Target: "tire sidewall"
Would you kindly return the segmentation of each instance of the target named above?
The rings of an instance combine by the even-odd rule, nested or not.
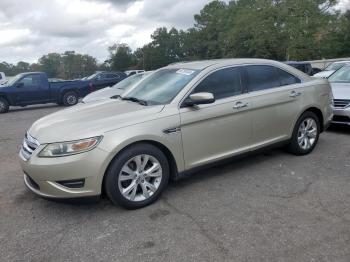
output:
[[[73,106],[77,104],[78,102],[78,96],[76,92],[68,92],[64,94],[63,97],[62,101],[65,106]],[[74,96],[75,98],[75,102],[74,104],[70,104],[68,100],[69,95],[70,96]]]
[[[308,111],[301,115],[296,124],[293,132],[293,136],[292,138],[291,145],[296,154],[300,155],[304,155],[308,154],[313,151],[317,144],[319,139],[320,131],[320,121],[316,114],[312,112]],[[305,149],[301,148],[298,142],[298,134],[299,128],[302,122],[307,118],[311,118],[316,122],[317,130],[317,135],[313,144],[309,149]]]
[[[164,189],[167,185],[169,180],[169,165],[166,157],[161,150],[154,146],[149,144],[138,144],[126,149],[120,153],[113,159],[111,164],[107,171],[106,176],[104,182],[104,187],[107,194],[109,198],[114,204],[118,204],[128,209],[134,209],[143,207],[148,205],[152,203],[157,200]],[[121,170],[125,163],[133,157],[142,154],[147,154],[152,156],[156,158],[159,162],[161,166],[162,170],[162,178],[161,183],[156,192],[152,196],[145,200],[136,202],[137,201],[131,201],[125,198],[120,191],[118,185],[118,179]]]
[[[5,113],[9,111],[9,105],[8,101],[4,98],[0,97],[0,103],[4,106],[0,106],[0,113]]]

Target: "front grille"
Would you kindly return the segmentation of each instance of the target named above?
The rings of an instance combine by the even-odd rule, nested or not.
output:
[[[27,132],[23,141],[20,152],[20,156],[25,160],[28,160],[36,149],[40,146],[40,143],[33,137]]]
[[[334,99],[334,107],[337,108],[345,108],[349,106],[350,106],[350,100],[344,100],[338,99]]]
[[[346,116],[340,116],[336,115],[333,117],[333,121],[335,122],[339,122],[350,123],[350,118]]]

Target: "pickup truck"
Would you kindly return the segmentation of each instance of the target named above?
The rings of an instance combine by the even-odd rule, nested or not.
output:
[[[4,113],[8,112],[10,106],[23,106],[36,104],[55,103],[60,105],[71,106],[75,105],[80,97],[83,97],[92,91],[91,88],[91,82],[87,80],[61,81],[50,82],[46,74],[42,72],[31,72],[29,73],[23,73],[16,76],[5,84],[0,86],[0,113]]]
[[[32,72],[28,73],[23,73],[18,75],[3,85],[0,85],[0,113],[4,113],[8,112],[10,106],[23,106],[35,104],[56,103],[60,105],[71,106],[76,105],[80,97],[83,97],[92,92],[113,85],[126,78],[126,74],[119,72],[98,72],[82,80],[75,80],[69,81],[57,79],[48,79],[46,73],[42,72]]]

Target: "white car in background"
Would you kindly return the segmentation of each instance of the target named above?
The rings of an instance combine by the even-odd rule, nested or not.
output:
[[[336,62],[332,63],[325,68],[324,70],[312,76],[316,77],[327,78],[331,76],[334,72],[341,68],[345,65],[350,64],[350,61],[338,61],[340,62]]]
[[[107,87],[91,93],[84,97],[82,101],[83,103],[87,103],[106,99],[119,95],[120,95],[130,88],[131,88],[137,84],[143,79],[151,73],[153,71],[147,71],[149,72],[145,72],[141,73],[128,77],[111,87]]]
[[[140,74],[145,72],[145,70],[129,70],[124,72],[128,77],[136,74]]]
[[[331,76],[328,79],[331,85],[334,99],[334,108],[333,113],[334,111],[333,123],[337,124],[341,124],[350,125],[350,65],[346,65],[337,71]]]
[[[5,83],[7,81],[6,78],[5,73],[1,72],[0,73],[0,85]]]

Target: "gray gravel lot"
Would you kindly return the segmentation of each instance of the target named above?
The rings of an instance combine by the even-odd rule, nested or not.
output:
[[[23,183],[17,155],[25,130],[37,119],[60,108],[56,106],[38,106],[17,109],[0,116],[0,261],[270,261],[350,261],[350,128],[332,128],[321,136],[318,146],[311,155],[300,157],[290,155],[280,150],[273,150],[199,172],[177,183],[171,183],[157,204],[135,211],[128,211],[114,206],[106,199],[93,202],[60,202],[42,199],[27,191]]]

